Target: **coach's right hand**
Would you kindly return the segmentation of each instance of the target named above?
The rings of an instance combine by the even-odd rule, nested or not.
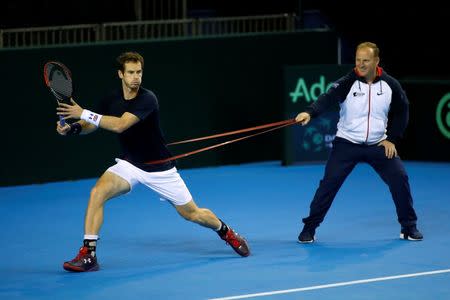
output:
[[[311,119],[311,117],[309,113],[305,112],[300,112],[295,119],[295,121],[299,123],[304,126],[305,125],[307,125]]]

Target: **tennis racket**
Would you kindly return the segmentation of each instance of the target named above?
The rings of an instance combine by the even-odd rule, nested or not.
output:
[[[44,75],[45,83],[55,97],[58,104],[63,103],[70,103],[70,99],[72,96],[73,91],[72,82],[72,78],[70,70],[63,64],[59,62],[53,61],[49,61],[44,66]],[[59,115],[60,123],[62,126],[66,123],[63,117]]]

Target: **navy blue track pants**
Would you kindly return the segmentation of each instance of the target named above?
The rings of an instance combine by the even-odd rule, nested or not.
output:
[[[397,214],[399,223],[403,226],[416,225],[417,217],[414,208],[407,174],[402,162],[399,157],[388,159],[385,154],[385,149],[383,146],[354,144],[342,138],[336,137],[333,143],[333,147],[326,165],[324,175],[310,205],[310,213],[308,217],[303,219],[305,226],[311,228],[316,228],[324,219],[338,191],[347,177],[357,164],[361,162],[368,163],[379,174],[381,178],[388,186],[395,204]]]

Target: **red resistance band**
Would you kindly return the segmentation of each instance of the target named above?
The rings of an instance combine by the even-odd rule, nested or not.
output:
[[[287,120],[281,121],[263,125],[232,131],[213,135],[197,138],[185,140],[174,142],[167,144],[168,146],[173,145],[182,144],[226,136],[247,132],[263,129],[269,128],[269,129],[259,132],[223,142],[189,152],[181,154],[164,159],[146,162],[145,164],[160,164],[168,162],[174,160],[192,155],[198,153],[216,148],[239,141],[263,134],[272,131],[298,123],[293,119],[289,119]]]

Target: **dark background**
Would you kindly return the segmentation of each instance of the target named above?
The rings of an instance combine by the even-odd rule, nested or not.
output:
[[[393,75],[402,78],[450,78],[447,44],[450,14],[444,1],[431,0],[425,1],[399,1],[393,0],[361,1],[347,0],[343,1],[307,0],[260,0],[256,1],[232,0],[219,0],[215,1],[203,0],[187,0],[187,17],[209,17],[288,13],[294,13],[299,17],[298,24],[299,28],[324,27],[335,29],[343,43],[342,63],[353,63],[354,46],[360,42],[369,40],[378,44],[381,49],[382,66]],[[67,1],[45,0],[37,1],[3,0],[0,5],[0,28],[7,28],[112,22],[125,21],[135,21],[137,17],[134,7],[134,1],[118,0],[89,0]],[[141,0],[145,9],[142,13],[143,20],[152,18],[149,10],[150,2],[165,3],[170,0]]]
[[[172,41],[131,41],[88,45],[4,50],[0,50],[0,64],[5,71],[0,73],[0,85],[2,89],[2,109],[5,113],[0,120],[0,128],[4,128],[0,150],[0,185],[10,185],[98,177],[114,162],[114,158],[120,153],[116,135],[105,130],[99,130],[89,135],[62,137],[55,132],[56,116],[56,101],[44,84],[42,69],[46,61],[53,60],[61,61],[69,67],[73,75],[75,100],[84,108],[96,110],[98,102],[106,92],[120,84],[115,67],[114,60],[118,54],[131,49],[144,55],[146,64],[143,85],[156,93],[160,106],[161,126],[167,142],[175,141],[245,128],[284,120],[282,95],[283,65],[326,64],[335,65],[337,54],[337,38],[333,32],[317,32],[298,32],[195,39],[183,39]],[[273,160],[280,160],[282,152],[282,130],[274,132],[177,160],[178,169]],[[227,140],[222,138],[207,141],[169,147],[174,155],[191,151]]]
[[[80,139],[64,138],[55,134],[55,102],[43,84],[41,68],[48,59],[64,61],[74,73],[77,101],[94,109],[94,103],[105,90],[117,83],[113,62],[117,53],[132,49],[145,54],[147,71],[144,86],[152,88],[159,97],[161,105],[161,124],[168,141],[191,138],[283,120],[283,66],[326,64],[336,65],[338,55],[338,39],[342,44],[342,64],[353,64],[354,49],[357,44],[364,41],[373,41],[381,47],[381,66],[401,82],[411,102],[410,122],[403,141],[398,147],[403,159],[426,161],[449,161],[450,141],[437,131],[435,116],[437,102],[449,91],[450,83],[447,43],[449,12],[436,2],[416,3],[383,0],[369,3],[352,1],[188,1],[187,17],[210,17],[294,13],[298,16],[297,25],[301,32],[202,38],[171,41],[128,41],[71,46],[0,50],[0,84],[3,91],[3,116],[0,120],[0,126],[5,129],[1,153],[0,185],[10,185],[98,177],[105,168],[113,163],[111,153],[118,152],[115,137],[110,133],[95,134]],[[133,1],[95,1],[59,2],[52,0],[31,2],[6,0],[0,3],[0,29],[33,26],[47,26],[125,21],[135,21],[137,17]],[[282,136],[280,131],[180,160],[179,167],[184,168],[281,159]],[[183,153],[192,149],[177,146],[173,154]],[[146,21],[154,11],[144,10],[140,15]],[[167,3],[171,0],[141,0]],[[18,113],[24,122],[17,122]],[[317,32],[316,28],[331,28]]]

